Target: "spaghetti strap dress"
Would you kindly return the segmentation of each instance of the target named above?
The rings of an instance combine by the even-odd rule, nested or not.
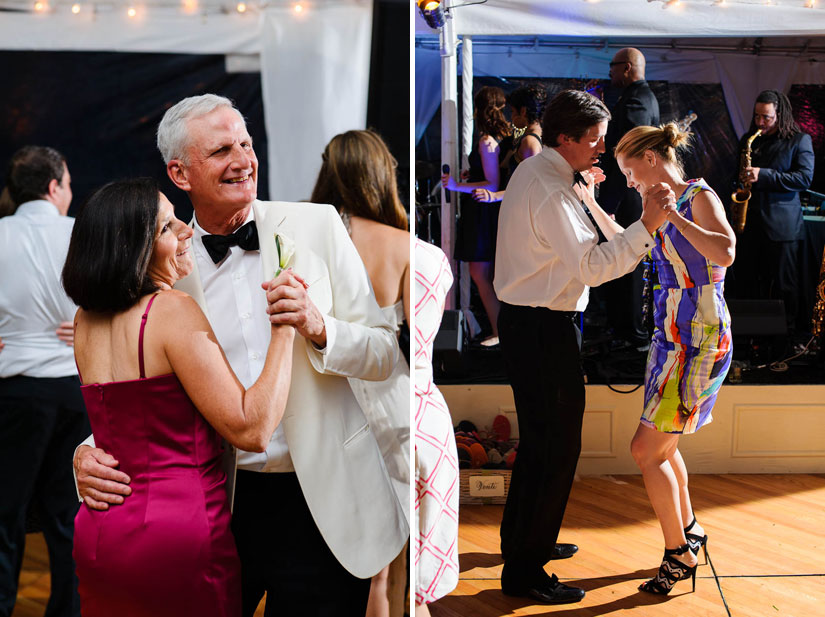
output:
[[[241,617],[240,564],[230,526],[230,509],[225,490],[225,475],[219,463],[223,449],[220,436],[200,414],[173,373],[145,378],[142,337],[154,295],[142,317],[139,336],[140,379],[81,386],[97,446],[116,457],[120,469],[130,476],[132,493],[119,505],[112,505],[104,512],[82,505],[75,520],[74,551],[83,617],[179,617],[184,614],[205,617]]]
[[[456,235],[454,253],[455,259],[468,262],[481,262],[494,261],[495,257],[497,229],[501,201],[487,203],[475,201],[470,193],[457,193],[460,197],[460,215],[456,223]],[[479,148],[477,144],[468,156],[469,170],[468,182],[480,182],[486,179],[481,160]],[[499,190],[505,190],[509,176],[506,169],[500,169]],[[500,151],[499,158],[503,157]]]
[[[640,422],[661,432],[674,433],[692,433],[712,420],[712,407],[730,366],[732,355],[732,343],[729,312],[724,297],[725,268],[711,263],[696,250],[671,223],[656,231],[655,244],[651,254],[658,274],[660,287],[654,290],[654,332],[648,357],[645,379],[644,411]],[[676,204],[678,212],[693,222],[692,206],[694,197],[702,191],[713,191],[704,180],[691,180]]]

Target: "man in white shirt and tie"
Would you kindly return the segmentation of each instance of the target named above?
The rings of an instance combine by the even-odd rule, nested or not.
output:
[[[365,269],[334,207],[304,203],[257,201],[257,159],[243,118],[228,99],[209,94],[185,99],[167,111],[158,129],[158,144],[171,180],[189,195],[195,211],[193,240],[194,271],[175,286],[191,295],[202,307],[237,377],[248,388],[262,371],[270,322],[293,325],[301,336],[295,337],[290,394],[282,421],[264,453],[237,452],[228,471],[227,484],[234,485],[233,530],[242,564],[243,616],[251,617],[263,595],[267,593],[266,615],[364,616],[370,579],[399,553],[410,531],[369,426],[346,378],[383,380],[392,372],[397,352],[394,334],[375,301]],[[101,450],[80,447],[75,459],[79,492],[89,506],[102,509],[128,498],[127,475],[111,467],[115,460]],[[265,292],[261,284],[272,279],[278,266],[291,266],[306,284],[290,274],[290,283]]]
[[[601,244],[596,226],[573,188],[575,179],[598,163],[610,114],[602,102],[586,92],[570,90],[561,92],[547,105],[542,123],[543,152],[521,163],[510,180],[500,212],[494,286],[501,305],[499,328],[501,347],[516,406],[520,441],[501,527],[501,549],[504,562],[500,583],[506,595],[525,596],[546,604],[578,603],[584,596],[584,590],[562,584],[555,575],[549,577],[542,567],[552,558],[581,449],[581,431],[585,400],[584,380],[579,356],[581,336],[573,317],[586,308],[589,288],[630,272],[653,244],[653,233],[665,220],[667,210],[676,200],[671,190],[657,185],[646,198],[642,218]]]
[[[26,146],[14,154],[8,169],[7,184],[12,200],[20,205],[14,214],[0,219],[0,330],[3,344],[0,353],[0,469],[0,563],[0,616],[7,617],[13,612],[25,541],[26,510],[31,509],[40,521],[50,555],[51,591],[46,616],[80,616],[72,555],[74,519],[78,506],[73,490],[70,464],[75,445],[90,431],[74,360],[70,330],[76,307],[63,291],[61,276],[74,220],[66,216],[72,199],[69,172],[63,155],[49,147]]]

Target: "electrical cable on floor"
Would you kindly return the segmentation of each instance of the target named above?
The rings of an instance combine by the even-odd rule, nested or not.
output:
[[[802,349],[796,354],[784,359],[756,366],[743,368],[743,371],[748,370],[757,370],[769,367],[771,371],[778,372],[785,372],[790,368],[788,363],[806,354],[808,349],[815,339],[816,338],[812,336]]]
[[[721,583],[717,574],[714,566],[710,557],[710,553],[707,549],[707,545],[705,545],[704,549],[708,565],[709,565],[713,573],[714,578],[716,582],[722,601],[727,613],[728,617],[732,617],[731,612],[729,608],[723,591],[721,587]]]

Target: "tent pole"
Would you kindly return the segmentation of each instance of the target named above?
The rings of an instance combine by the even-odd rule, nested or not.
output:
[[[441,133],[442,137],[441,150],[442,165],[449,165],[451,174],[458,174],[457,123],[457,61],[456,52],[457,42],[452,15],[448,14],[445,24],[440,31],[441,71]],[[448,258],[455,277],[456,273],[456,265],[453,258],[454,248],[454,236],[455,208],[459,193],[453,193],[448,201],[446,189],[442,188],[441,227],[441,248]],[[445,309],[455,309],[455,292],[450,292],[446,297]]]
[[[461,40],[462,88],[461,141],[461,169],[469,169],[469,155],[474,144],[473,139],[474,110],[473,95],[474,90],[473,83],[474,74],[473,65],[473,44],[472,37],[464,35]],[[461,310],[464,316],[470,338],[476,337],[482,329],[470,308],[471,288],[471,279],[468,262],[461,262],[459,282],[459,301]],[[457,210],[456,228],[460,219],[463,214],[460,201],[456,200]],[[465,200],[464,204],[472,204],[471,200]],[[483,203],[476,206],[483,207]]]

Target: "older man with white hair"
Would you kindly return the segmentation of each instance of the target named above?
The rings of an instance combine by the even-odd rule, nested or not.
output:
[[[192,242],[195,270],[176,287],[190,294],[203,308],[234,371],[246,388],[254,382],[264,363],[269,322],[293,325],[301,336],[295,338],[291,388],[283,419],[264,453],[232,452],[229,470],[230,500],[234,498],[233,527],[242,565],[243,615],[251,617],[263,595],[267,593],[266,615],[364,615],[371,578],[399,553],[410,532],[366,418],[354,397],[346,378],[381,380],[390,375],[397,351],[393,333],[377,305],[364,267],[336,211],[330,206],[304,203],[264,202],[256,200],[258,163],[243,117],[228,99],[209,94],[185,99],[167,111],[158,128],[158,143],[171,181],[188,193],[195,212]],[[104,509],[129,497],[128,476],[113,467],[114,458],[99,449],[81,447],[75,460],[79,491],[90,506]],[[293,268],[288,283],[266,291],[262,285],[284,266]]]

